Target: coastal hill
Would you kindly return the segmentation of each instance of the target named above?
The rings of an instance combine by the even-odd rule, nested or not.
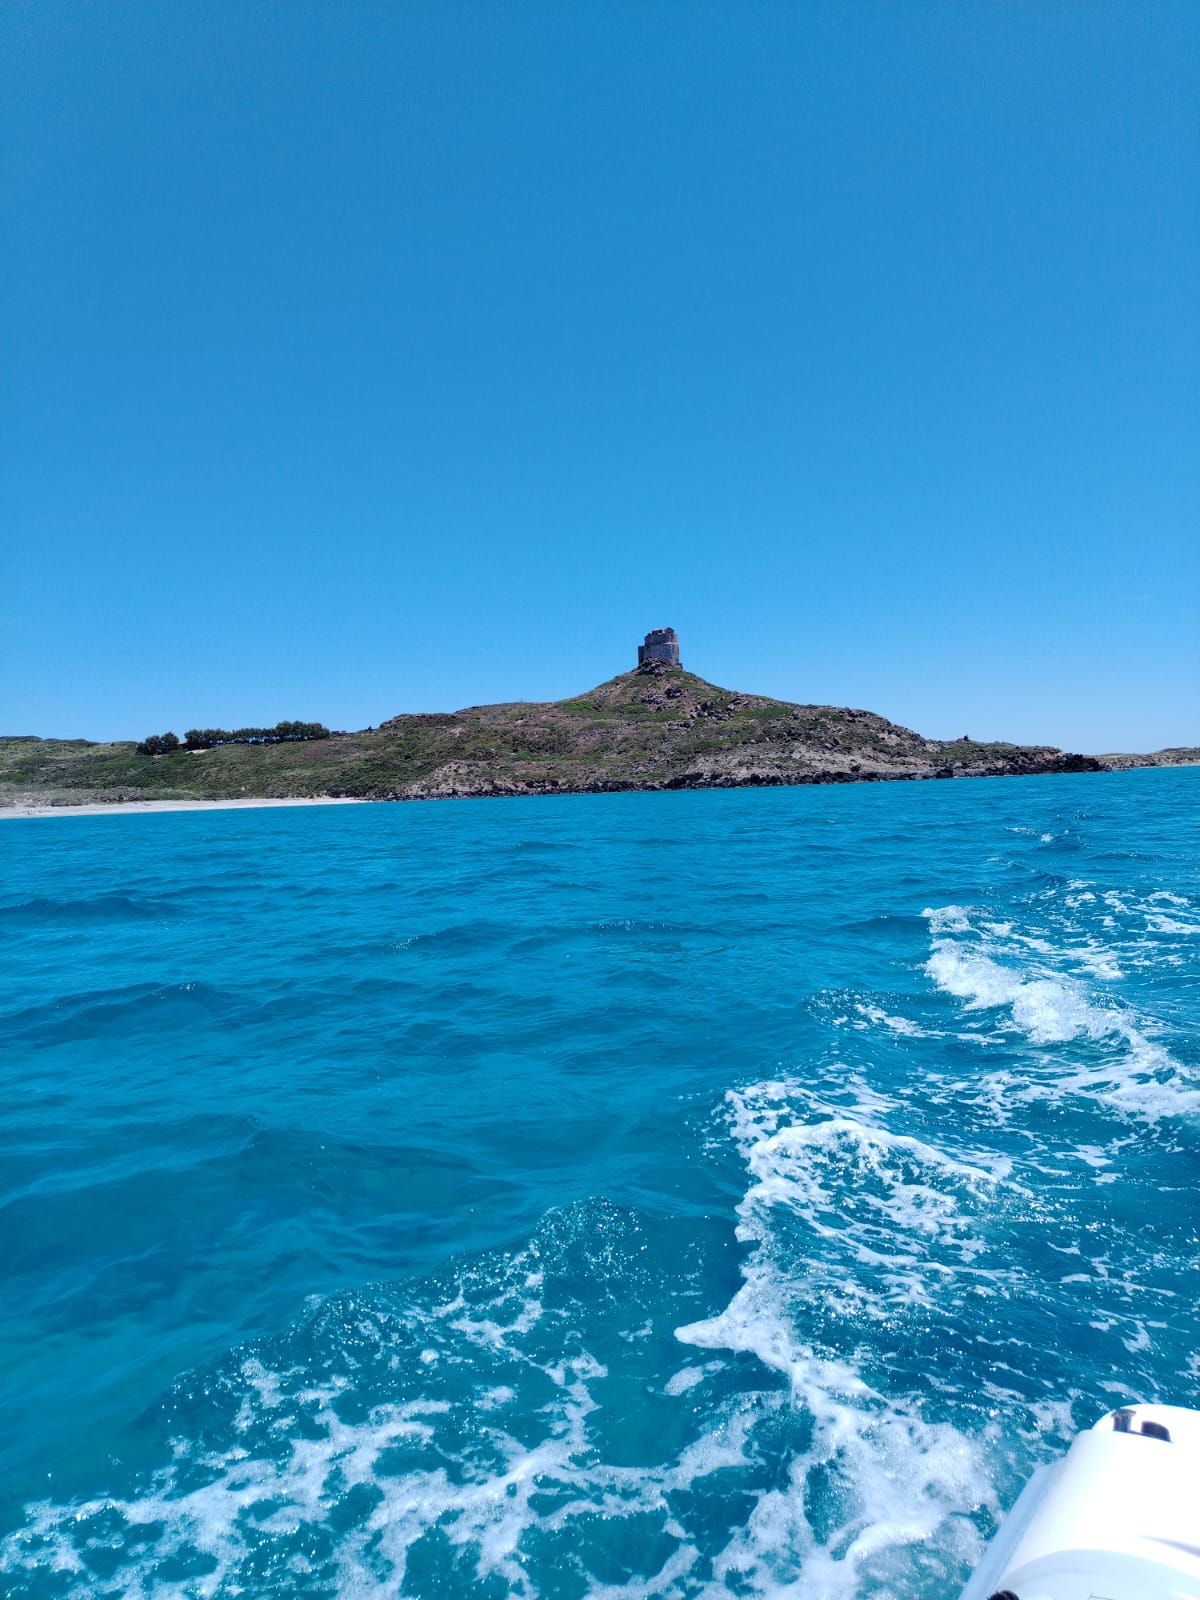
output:
[[[1128,770],[1133,768],[1186,766],[1200,765],[1200,747],[1172,747],[1148,754],[1124,753],[1102,754],[1096,758],[1103,770]]]
[[[471,707],[452,713],[398,715],[375,729],[289,742],[231,744],[140,755],[134,742],[102,743],[25,738],[0,738],[0,806],[163,800],[345,796],[400,799],[775,785],[1097,771],[1102,762],[1051,747],[929,739],[865,710],[796,704],[719,688],[657,654],[644,656],[641,665],[577,697],[555,702],[523,702]]]

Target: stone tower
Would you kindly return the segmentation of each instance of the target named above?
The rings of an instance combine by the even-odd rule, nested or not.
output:
[[[660,661],[673,666],[680,666],[680,652],[676,632],[672,627],[651,630],[645,637],[644,643],[638,647],[638,663],[639,667],[649,662]]]

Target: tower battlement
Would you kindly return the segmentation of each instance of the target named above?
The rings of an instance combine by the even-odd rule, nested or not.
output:
[[[638,646],[638,665],[641,666],[648,662],[658,661],[676,666],[680,665],[680,653],[678,640],[674,628],[653,629],[646,634],[644,643]]]

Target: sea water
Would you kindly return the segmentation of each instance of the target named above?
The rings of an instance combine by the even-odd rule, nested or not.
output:
[[[812,1597],[953,1597],[1027,1475],[1106,1409],[1131,1399],[1200,1403],[1195,1317],[1200,1259],[1200,770],[1007,780],[14,821],[5,825],[0,1381],[0,1591],[10,1596]]]

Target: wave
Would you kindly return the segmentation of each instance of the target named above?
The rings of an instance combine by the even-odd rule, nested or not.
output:
[[[1019,1156],[989,1145],[950,1144],[951,1130],[978,1127],[962,1099],[949,1109],[895,1081],[886,1093],[836,1062],[793,1076],[758,1082],[727,1095],[728,1127],[748,1180],[737,1208],[738,1237],[748,1248],[740,1286],[721,1312],[676,1328],[683,1344],[724,1359],[751,1358],[784,1380],[795,1413],[809,1420],[810,1443],[790,1461],[787,1482],[748,1519],[740,1568],[755,1593],[771,1593],[780,1569],[762,1563],[763,1549],[784,1550],[799,1563],[785,1594],[835,1596],[952,1592],[976,1556],[980,1540],[1024,1477],[1108,1405],[1154,1387],[1151,1374],[1187,1351],[1186,1332],[1173,1335],[1177,1275],[1170,1268],[1186,1251],[1186,1222],[1145,1236],[1145,1217],[1160,1214],[1166,1169],[1152,1162],[1151,1184],[1127,1161],[1118,1205],[1111,1199],[1109,1150],[1080,1148],[1077,1176],[1041,1141],[1014,1141]],[[1112,1379],[1089,1387],[1078,1380],[1087,1363]],[[937,1141],[909,1129],[923,1121],[941,1127]]]
[[[164,1029],[183,1028],[215,1019],[227,1019],[243,1004],[233,993],[205,983],[189,981],[166,985],[144,983],[67,995],[10,1014],[5,1021],[9,1039],[34,1042],[41,1045],[110,1037],[124,1041],[137,1034],[160,1034]]]
[[[867,1372],[868,1329],[889,1324],[895,1338],[911,1338],[929,1314],[944,1322],[944,1280],[972,1263],[984,1248],[979,1225],[1010,1169],[1005,1158],[984,1153],[965,1160],[868,1119],[888,1105],[881,1097],[855,1095],[849,1105],[835,1105],[787,1079],[760,1083],[728,1095],[730,1129],[751,1181],[738,1208],[738,1237],[751,1248],[741,1287],[720,1315],[677,1328],[680,1341],[706,1351],[751,1355],[786,1379],[792,1404],[812,1426],[810,1448],[793,1463],[787,1486],[755,1509],[737,1559],[758,1592],[771,1592],[759,1549],[789,1548],[804,1574],[795,1594],[849,1596],[897,1585],[905,1593],[946,1582],[979,1552],[978,1512],[995,1504],[983,1430],[932,1415],[896,1371]]]
[[[187,915],[189,909],[185,896],[139,897],[116,893],[69,899],[38,897],[0,907],[0,922],[52,926],[64,926],[131,921],[158,921]]]
[[[652,1221],[599,1201],[548,1216],[526,1248],[485,1255],[413,1286],[387,1286],[325,1301],[285,1337],[258,1342],[177,1386],[150,1422],[157,1460],[104,1493],[31,1503],[0,1549],[5,1594],[66,1600],[243,1594],[380,1596],[406,1592],[627,1596],[672,1600],[737,1593],[780,1596],[923,1595],[931,1582],[961,1577],[980,1544],[971,1514],[992,1495],[974,1442],[949,1422],[924,1419],[915,1403],[885,1401],[853,1367],[814,1355],[787,1363],[738,1360],[752,1342],[718,1337],[734,1316],[698,1322],[713,1277],[691,1225]],[[708,1361],[681,1360],[674,1327],[683,1339],[712,1349]],[[761,1331],[766,1304],[750,1318]]]
[[[1193,1116],[1200,1111],[1200,1089],[1193,1076],[1153,1034],[1163,1028],[1114,996],[1096,993],[1087,980],[1120,978],[1119,952],[1069,939],[1058,942],[1042,933],[1026,931],[955,904],[926,910],[932,945],[924,970],[942,992],[965,1002],[966,1015],[1003,1011],[1006,1017],[1000,1028],[1020,1035],[1039,1050],[1022,1071],[1005,1075],[1006,1096],[1039,1099],[1072,1095],[1093,1097],[1120,1114],[1153,1122],[1165,1117]],[[1080,1046],[1074,1053],[1055,1054],[1040,1047]]]

